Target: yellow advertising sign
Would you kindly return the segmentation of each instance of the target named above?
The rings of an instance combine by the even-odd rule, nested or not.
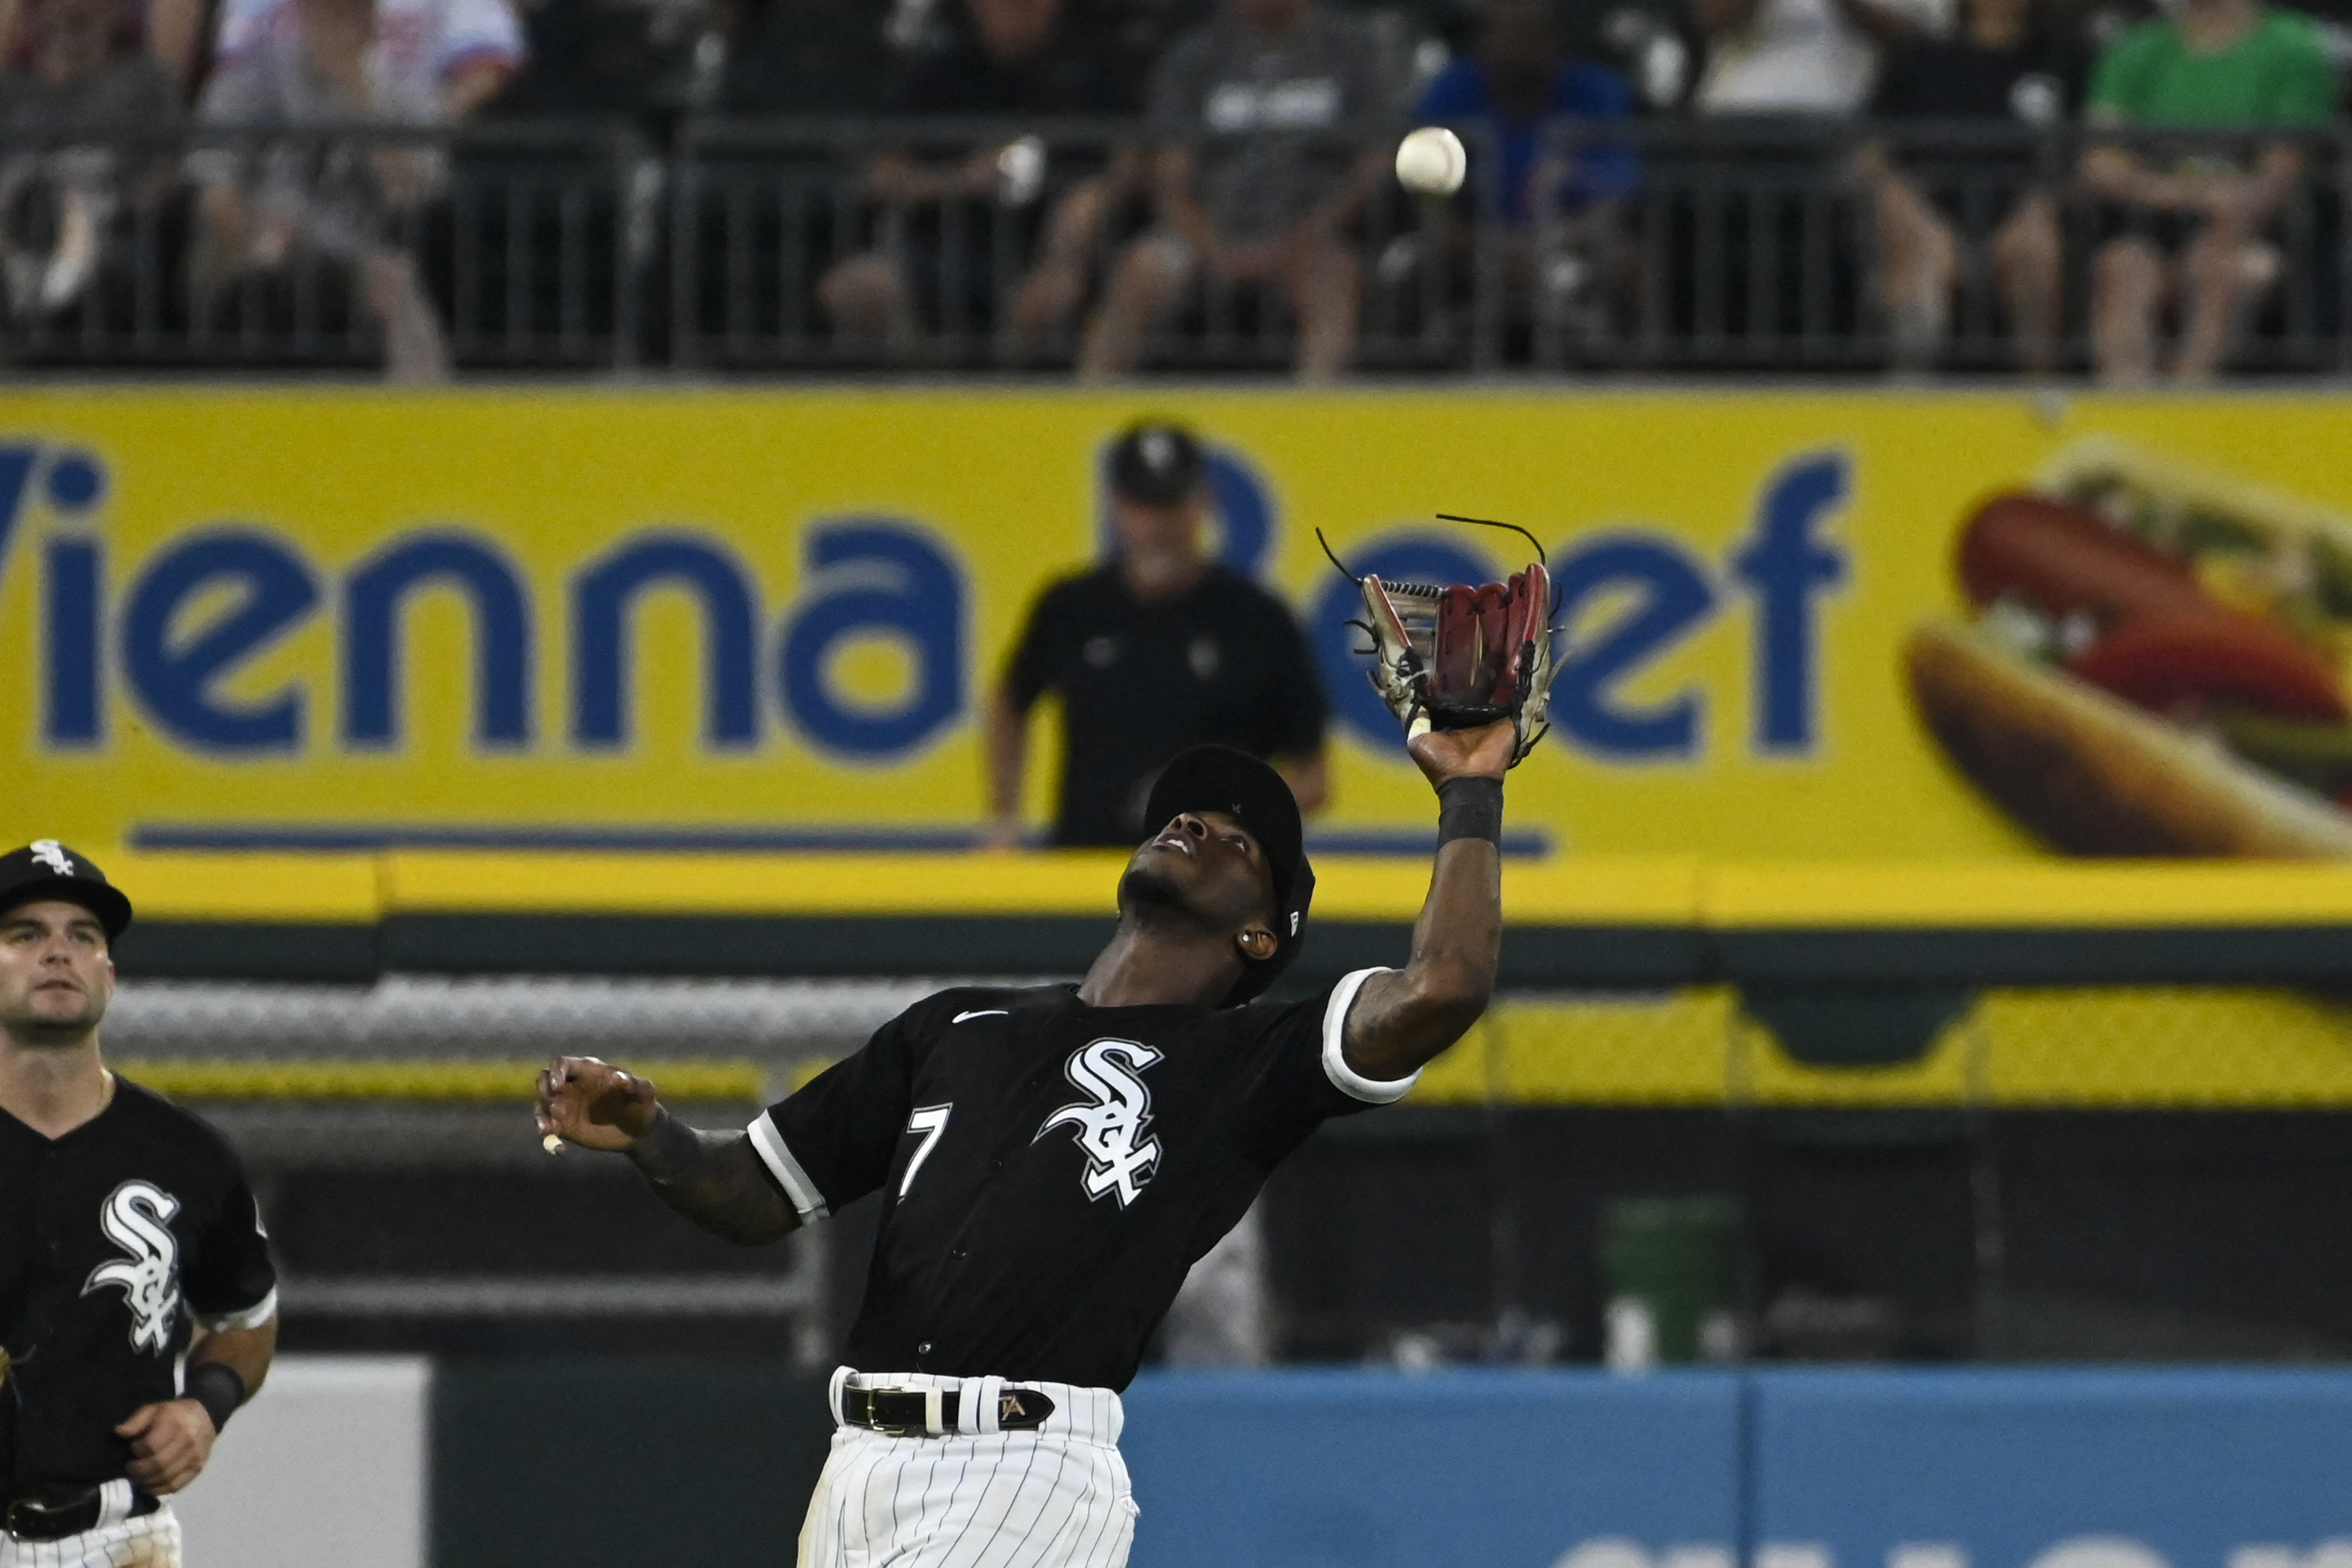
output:
[[[982,817],[977,713],[1028,604],[1045,581],[1098,555],[1100,454],[1124,423],[1148,413],[1186,418],[1213,443],[1223,549],[1299,609],[1336,698],[1334,804],[1320,826],[1332,844],[1425,843],[1432,804],[1348,653],[1354,592],[1323,558],[1316,528],[1358,569],[1419,579],[1507,572],[1507,536],[1433,522],[1441,510],[1523,522],[1548,543],[1566,615],[1553,737],[1512,779],[1511,826],[1559,851],[1648,857],[2017,857],[2038,842],[1962,775],[1924,727],[1904,663],[1916,627],[1965,612],[1954,564],[1955,532],[1982,496],[2045,479],[2095,440],[2258,485],[2302,507],[2352,513],[2352,402],[2305,399],[2137,400],[1985,394],[1173,393],[1158,397],[961,392],[97,392],[0,397],[0,748],[12,833],[138,849],[914,849],[958,843]]]

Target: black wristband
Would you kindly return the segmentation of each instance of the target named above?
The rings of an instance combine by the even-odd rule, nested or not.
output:
[[[224,1429],[231,1415],[245,1402],[248,1392],[243,1377],[232,1367],[216,1360],[192,1364],[186,1370],[184,1396],[194,1399],[205,1408],[217,1432]]]
[[[1500,779],[1475,777],[1450,779],[1438,789],[1441,810],[1437,839],[1438,847],[1460,839],[1478,839],[1499,846],[1503,812],[1503,785]]]

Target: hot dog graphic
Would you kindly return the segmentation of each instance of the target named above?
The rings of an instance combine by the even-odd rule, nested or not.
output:
[[[2064,450],[2032,489],[1993,495],[1965,518],[1957,545],[1956,571],[1972,619],[1924,624],[1906,641],[1903,663],[1920,716],[1958,769],[2013,818],[2056,850],[2084,855],[2352,857],[2352,520],[2102,438]]]

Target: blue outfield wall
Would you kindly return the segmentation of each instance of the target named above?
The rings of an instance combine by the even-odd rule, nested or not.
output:
[[[1594,1372],[1457,1372],[1423,1375],[1362,1371],[1147,1375],[1129,1390],[1125,1448],[1140,1506],[1134,1568],[1402,1568],[1460,1563],[1493,1568],[2352,1568],[2352,1371],[1676,1371],[1628,1379]]]
[[[1125,1451],[1140,1507],[1133,1568],[1187,1568],[1209,1563],[1292,1568],[1474,1563],[1547,1568],[1570,1545],[1586,1538],[1622,1537],[1646,1542],[1728,1542],[1737,1535],[1741,1413],[1738,1380],[1729,1375],[1678,1372],[1636,1380],[1576,1373],[1466,1371],[1419,1376],[1360,1370],[1146,1375],[1126,1396]]]
[[[1757,1541],[1815,1543],[1841,1568],[2352,1568],[2352,1374],[2339,1371],[2074,1371],[2060,1372],[1766,1374],[1756,1378],[1751,1468]]]

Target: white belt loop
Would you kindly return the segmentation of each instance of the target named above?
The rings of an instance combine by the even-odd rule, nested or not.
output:
[[[827,1399],[832,1416],[837,1426],[846,1425],[843,1396],[847,1381],[853,1374],[851,1367],[838,1365],[829,1379]]]
[[[944,1391],[936,1385],[924,1390],[925,1428],[928,1435],[937,1437],[944,1434],[943,1413]]]
[[[968,1435],[994,1435],[1001,1431],[999,1421],[1002,1394],[1005,1385],[1003,1377],[985,1375],[965,1381],[960,1428]]]
[[[132,1485],[126,1479],[119,1479],[103,1483],[100,1489],[100,1508],[95,1528],[101,1529],[122,1523],[130,1518],[135,1499]]]
[[[1090,1390],[1095,1407],[1093,1417],[1099,1440],[1117,1445],[1123,1430],[1123,1405],[1117,1392],[1107,1389]]]

